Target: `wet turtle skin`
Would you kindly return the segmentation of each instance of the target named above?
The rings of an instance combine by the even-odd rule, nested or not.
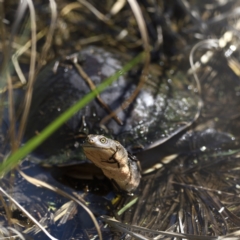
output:
[[[164,142],[183,129],[190,123],[195,120],[199,110],[197,105],[199,99],[196,93],[192,89],[192,80],[186,78],[184,73],[179,71],[172,74],[165,75],[159,70],[161,66],[156,66],[154,74],[150,72],[147,81],[135,100],[131,103],[129,107],[117,113],[118,118],[123,122],[122,126],[113,119],[105,123],[103,129],[99,125],[100,121],[109,114],[96,99],[94,100],[77,113],[36,150],[41,154],[47,158],[49,162],[57,164],[70,160],[83,160],[85,157],[80,146],[82,142],[87,134],[102,134],[115,139],[119,141],[132,153],[151,148]],[[72,62],[68,60],[60,60],[56,69],[56,60],[49,64],[42,70],[37,78],[34,88],[32,102],[26,130],[25,138],[28,139],[38,133],[58,116],[84,96],[86,94],[91,91],[89,86],[74,66]],[[90,46],[77,53],[80,65],[88,76],[96,86],[105,79],[121,69],[124,63],[116,53],[112,53],[101,48]],[[139,74],[132,75],[121,76],[108,88],[104,92],[100,94],[101,99],[113,110],[119,107],[132,93],[138,84]]]

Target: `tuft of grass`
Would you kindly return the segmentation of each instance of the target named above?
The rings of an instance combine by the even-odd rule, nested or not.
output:
[[[113,75],[106,79],[101,84],[97,86],[95,90],[89,93],[62,114],[55,120],[51,123],[38,135],[34,137],[28,141],[20,148],[16,151],[11,154],[0,166],[0,176],[5,174],[12,169],[17,166],[17,165],[26,155],[30,153],[45,140],[52,134],[62,125],[82,108],[95,98],[97,95],[103,91],[116,80],[120,76],[124,74],[130,70],[140,62],[144,59],[144,54],[142,53],[130,61],[120,70]]]

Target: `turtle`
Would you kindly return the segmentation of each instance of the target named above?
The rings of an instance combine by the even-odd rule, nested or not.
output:
[[[98,167],[103,171],[104,175],[112,181],[116,189],[120,191],[133,192],[138,186],[140,182],[141,176],[141,172],[136,158],[135,158],[130,154],[127,151],[119,142],[101,135],[97,135],[89,134],[82,146],[86,157],[94,163]]]
[[[132,69],[128,74],[122,75],[97,98],[79,111],[38,148],[35,152],[45,164],[57,166],[83,162],[87,160],[81,146],[89,134],[102,135],[120,142],[131,155],[150,149],[163,143],[185,129],[195,121],[199,114],[199,97],[195,90],[192,77],[187,78],[183,71],[172,70],[167,73],[162,72],[160,64],[151,65],[147,80],[137,96],[126,109],[115,113],[115,117],[102,124],[102,120],[121,105],[124,101],[130,97],[138,83],[141,69],[137,68]],[[91,84],[98,86],[104,79],[121,70],[125,61],[124,56],[114,51],[94,46],[89,46],[64,58],[55,60],[50,63],[39,73],[34,86],[31,106],[25,133],[25,140],[33,137],[63,112],[92,90],[85,78],[78,70],[72,59],[76,60],[83,70],[85,75],[91,80]]]
[[[119,142],[101,135],[97,135],[89,134],[82,146],[86,157],[102,170],[105,176],[110,179],[117,190],[131,193],[135,191],[140,183],[142,171],[141,164],[137,158],[129,153],[127,151]],[[171,139],[168,145],[175,149],[168,153],[175,155],[174,152],[181,154],[185,152],[201,155],[201,152],[205,152],[213,153],[213,149],[215,153],[219,150],[221,151],[225,149],[228,151],[237,144],[234,144],[235,137],[227,133],[217,131],[214,129],[208,128],[201,131],[188,131],[175,138]],[[156,170],[156,166],[148,169],[145,168],[145,173],[149,173]],[[192,147],[190,143],[194,145]]]

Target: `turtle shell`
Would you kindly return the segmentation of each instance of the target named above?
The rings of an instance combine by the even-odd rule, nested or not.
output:
[[[122,124],[119,124],[115,119],[111,119],[100,127],[99,123],[109,113],[97,99],[94,100],[78,112],[38,148],[37,152],[43,155],[52,161],[58,164],[64,161],[85,159],[80,145],[87,134],[102,134],[120,141],[131,153],[151,148],[164,142],[177,133],[181,131],[194,121],[199,112],[198,105],[199,98],[193,90],[191,79],[187,79],[186,74],[179,72],[166,75],[162,74],[160,66],[150,67],[148,79],[135,100],[125,109],[116,113]],[[88,84],[74,66],[72,62],[68,60],[61,60],[52,62],[44,68],[38,76],[34,88],[32,102],[25,135],[27,139],[37,134],[52,121],[86,94],[91,91]],[[77,53],[80,65],[91,80],[97,86],[105,79],[121,69],[123,65],[122,57],[115,53],[114,54],[101,48],[90,46]],[[121,76],[109,87],[104,92],[100,94],[100,98],[113,111],[121,105],[125,100],[129,98],[139,82],[139,72],[135,69],[130,74]],[[154,71],[150,71],[153,67]]]

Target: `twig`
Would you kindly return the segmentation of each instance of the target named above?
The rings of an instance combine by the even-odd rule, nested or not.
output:
[[[149,45],[148,36],[145,23],[141,10],[136,0],[127,0],[130,5],[135,16],[139,29],[143,43],[144,53],[144,60],[145,60],[140,80],[136,88],[129,98],[124,101],[121,105],[121,106],[114,110],[114,112],[108,115],[101,120],[100,125],[100,126],[103,125],[113,117],[113,114],[117,114],[116,113],[125,109],[132,103],[137,96],[140,91],[148,78],[148,73],[150,61],[150,47]]]
[[[0,191],[15,204],[21,211],[25,213],[27,217],[31,219],[41,230],[42,228],[42,230],[49,238],[53,240],[57,240],[57,239],[50,235],[40,223],[29,213],[14,199],[6,192],[0,187]]]
[[[20,123],[20,124],[17,141],[17,145],[19,145],[21,141],[24,132],[27,119],[31,103],[33,87],[35,73],[36,57],[36,44],[37,40],[36,35],[36,16],[34,6],[32,1],[31,0],[27,0],[28,6],[30,11],[31,31],[31,43],[32,41],[31,48],[31,56],[29,74],[28,87],[25,95],[24,104],[25,104],[22,117]]]
[[[95,85],[91,79],[86,73],[81,66],[77,63],[76,59],[75,57],[72,61],[74,65],[77,69],[80,74],[87,83],[92,91],[94,91],[96,90],[96,86]],[[118,117],[102,99],[99,94],[96,97],[97,99],[104,109],[108,111],[118,124],[122,125],[123,124],[121,120]]]
[[[19,171],[19,172],[26,180],[32,184],[36,185],[38,187],[40,186],[55,192],[69,199],[70,199],[80,205],[88,214],[92,220],[95,226],[100,240],[102,240],[102,236],[99,225],[95,217],[91,211],[86,205],[86,204],[83,198],[78,197],[79,199],[76,198],[62,190],[58,188],[54,187],[49,184],[42,181],[29,176],[20,170]],[[78,200],[81,199],[81,201]]]
[[[57,18],[57,6],[55,0],[49,0],[50,4],[51,14],[51,21],[48,33],[47,34],[45,43],[43,47],[39,62],[36,73],[39,71],[44,64],[46,60],[46,56],[51,45],[54,32],[55,28],[56,28]]]

